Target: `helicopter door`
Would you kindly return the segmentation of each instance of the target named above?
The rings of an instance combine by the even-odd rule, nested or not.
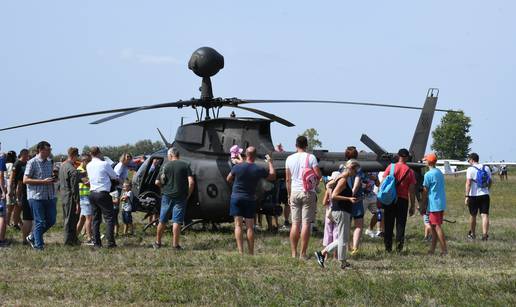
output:
[[[155,181],[158,177],[160,169],[163,163],[164,159],[160,157],[152,157],[147,166],[147,169],[142,179],[142,190],[148,191],[149,190],[153,191],[159,194],[161,193],[160,188],[155,185]]]

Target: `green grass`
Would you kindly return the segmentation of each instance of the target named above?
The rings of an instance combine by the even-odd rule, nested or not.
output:
[[[11,305],[144,305],[308,305],[453,305],[482,306],[486,305],[507,306],[516,305],[516,180],[502,183],[496,182],[492,191],[490,242],[466,241],[468,212],[463,204],[464,178],[447,178],[448,218],[458,223],[444,225],[449,245],[449,256],[443,257],[426,255],[428,247],[422,240],[422,218],[418,217],[408,218],[406,251],[401,254],[385,254],[381,241],[365,238],[359,255],[350,259],[354,269],[341,272],[336,261],[329,261],[327,270],[320,269],[314,260],[302,261],[290,259],[288,235],[283,232],[275,235],[264,232],[257,233],[256,257],[239,256],[235,251],[231,225],[225,224],[220,232],[187,231],[183,238],[186,251],[176,252],[167,247],[155,251],[148,247],[153,242],[153,234],[138,232],[137,236],[118,238],[118,249],[94,251],[86,247],[67,248],[63,246],[60,221],[46,236],[47,246],[44,252],[36,252],[20,244],[19,233],[9,229],[8,236],[16,241],[10,248],[0,249],[0,304]],[[319,249],[321,244],[321,234],[317,233],[312,237],[309,252]]]

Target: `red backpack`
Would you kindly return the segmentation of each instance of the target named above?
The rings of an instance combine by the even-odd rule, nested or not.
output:
[[[305,192],[312,191],[314,190],[317,185],[319,181],[319,179],[316,173],[313,169],[313,168],[309,166],[309,161],[310,155],[308,152],[307,155],[305,163],[305,167],[302,173],[303,188]]]

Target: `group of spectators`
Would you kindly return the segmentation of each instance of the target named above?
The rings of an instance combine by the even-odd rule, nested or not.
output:
[[[51,145],[45,141],[40,141],[36,147],[37,153],[29,160],[29,150],[23,148],[17,158],[11,159],[9,153],[6,159],[0,157],[0,185],[2,192],[0,207],[0,245],[4,246],[10,244],[5,238],[6,225],[10,225],[22,231],[22,244],[28,244],[33,248],[41,251],[44,247],[44,234],[55,224],[57,212],[56,203],[58,192],[62,204],[64,224],[64,245],[81,245],[78,235],[83,229],[87,239],[84,244],[101,247],[100,223],[103,217],[107,225],[106,232],[108,247],[115,247],[115,229],[118,223],[118,207],[121,203],[128,215],[124,215],[124,221],[129,220],[126,224],[126,233],[132,226],[130,214],[131,210],[129,202],[130,194],[130,184],[127,180],[128,174],[127,165],[132,158],[130,154],[124,154],[114,168],[106,161],[102,159],[100,149],[94,146],[89,153],[80,154],[75,146],[68,149],[66,159],[58,167],[51,158]],[[3,203],[7,204],[7,213],[3,208]]]
[[[37,143],[37,154],[29,159],[29,150],[23,149],[18,156],[13,152],[0,156],[0,246],[8,245],[5,235],[6,225],[21,229],[23,242],[38,250],[44,249],[44,234],[56,223],[56,192],[60,191],[64,222],[64,245],[81,245],[78,234],[84,231],[86,239],[83,243],[101,248],[104,235],[109,249],[116,246],[115,238],[118,233],[118,216],[121,207],[125,234],[131,234],[134,230],[132,223],[131,188],[128,165],[133,157],[124,153],[114,167],[103,159],[99,147],[93,146],[89,152],[80,154],[76,147],[68,148],[66,160],[62,162],[57,173],[51,156],[51,146],[47,141]],[[348,249],[352,255],[358,254],[364,222],[365,207],[373,214],[366,234],[383,238],[385,250],[390,253],[393,249],[393,235],[396,228],[396,251],[401,252],[404,248],[407,217],[416,213],[416,175],[406,163],[410,153],[405,149],[399,149],[397,163],[391,163],[382,174],[362,172],[355,147],[348,147],[345,152],[347,162],[325,182],[326,189],[322,201],[325,211],[324,249],[315,253],[316,259],[323,268],[328,255],[335,254],[343,269],[350,267],[347,257]],[[291,217],[290,238],[291,257],[308,259],[307,251],[317,208],[317,191],[322,175],[315,156],[307,152],[307,137],[299,136],[296,140],[296,152],[286,159],[285,178],[286,197]],[[266,156],[267,168],[256,164],[256,147],[248,146],[243,159],[240,150],[232,154],[232,168],[226,179],[232,186],[229,214],[234,217],[234,231],[238,252],[244,254],[244,223],[246,227],[248,254],[254,254],[254,227],[257,210],[257,188],[260,180],[277,181],[276,173],[270,156]],[[167,161],[160,169],[155,184],[161,188],[162,198],[154,248],[161,248],[163,235],[170,219],[172,220],[172,247],[181,250],[180,235],[188,200],[194,189],[194,178],[189,163],[181,159],[177,148],[170,148],[167,153]],[[446,204],[444,175],[435,166],[438,158],[432,152],[423,158],[429,169],[424,175],[422,197],[417,208],[421,214],[431,242],[429,253],[434,254],[438,242],[443,256],[448,252],[442,226]],[[480,164],[478,155],[474,152],[468,156],[469,167],[467,171],[465,191],[465,203],[469,208],[471,217],[468,239],[476,239],[476,217],[479,211],[482,218],[482,240],[488,240],[491,174],[489,168]],[[397,197],[392,203],[383,203],[375,197],[385,178],[390,175],[394,177]],[[106,224],[105,235],[99,231],[102,218]],[[376,223],[379,227],[377,232],[372,231]],[[355,229],[351,234],[352,222]]]

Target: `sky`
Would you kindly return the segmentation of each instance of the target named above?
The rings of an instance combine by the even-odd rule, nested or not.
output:
[[[193,51],[202,46],[212,46],[225,57],[225,67],[212,80],[215,96],[248,99],[313,99],[357,101],[423,106],[428,87],[440,88],[438,108],[463,110],[471,119],[472,150],[479,153],[481,160],[516,160],[516,133],[512,123],[516,72],[516,2],[512,1],[180,1],[50,1],[3,1],[0,5],[0,83],[1,127],[77,113],[145,105],[199,97],[200,80],[186,66]],[[341,151],[350,144],[366,150],[359,140],[363,132],[390,151],[409,146],[419,115],[417,110],[388,109],[338,105],[253,105],[292,121],[297,126],[290,128],[272,123],[273,143],[282,143],[286,149],[293,149],[296,136],[308,128],[318,129],[324,150]],[[89,125],[97,116],[0,132],[2,150],[17,150],[42,140],[50,141],[55,152],[64,152],[70,146],[126,144],[143,139],[159,140],[158,127],[172,140],[183,116],[186,122],[195,120],[195,112],[190,108],[143,111],[99,125]],[[435,113],[433,128],[437,126],[443,114]],[[237,111],[238,116],[255,116],[244,111]],[[220,114],[227,115],[233,110],[225,109]]]

